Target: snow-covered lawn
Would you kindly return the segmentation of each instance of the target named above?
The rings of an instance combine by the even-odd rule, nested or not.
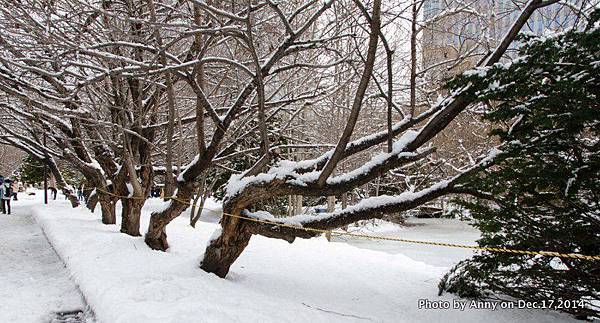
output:
[[[445,242],[466,245],[476,245],[476,241],[480,236],[479,231],[468,224],[468,222],[455,219],[441,219],[433,218],[429,219],[409,218],[406,222],[407,226],[402,227],[391,223],[375,220],[375,225],[367,225],[357,229],[350,226],[349,231],[381,236],[400,237],[406,239],[436,242]],[[402,254],[414,260],[420,261],[435,266],[451,267],[459,261],[470,257],[474,254],[474,250],[468,249],[452,248],[420,244],[402,243],[385,240],[376,240],[344,236],[339,237],[335,236],[332,241],[345,242],[357,247],[394,254]]]
[[[452,300],[452,296],[437,297],[437,282],[446,269],[419,262],[401,254],[392,254],[362,249],[343,243],[329,243],[323,238],[300,240],[292,244],[262,237],[253,237],[247,249],[233,266],[227,279],[221,279],[198,268],[200,257],[210,236],[218,226],[213,223],[199,222],[196,230],[187,225],[187,215],[177,219],[167,227],[171,248],[168,252],[153,251],[146,247],[142,237],[130,237],[120,233],[118,226],[105,226],[100,223],[98,214],[93,215],[84,209],[70,209],[66,203],[60,202],[48,207],[36,207],[33,212],[52,243],[66,262],[75,280],[93,308],[99,321],[104,323],[133,322],[363,322],[547,322],[570,320],[567,316],[553,312],[526,310],[427,310],[418,308],[419,299],[440,300]],[[145,209],[142,225],[146,228],[150,210],[159,206],[160,201],[154,199]]]
[[[7,323],[15,323],[50,322],[55,312],[83,309],[83,300],[75,285],[69,278],[69,273],[61,260],[54,251],[37,224],[31,216],[31,208],[33,203],[40,203],[39,199],[30,198],[21,193],[19,201],[12,201],[12,215],[0,214],[0,322]]]

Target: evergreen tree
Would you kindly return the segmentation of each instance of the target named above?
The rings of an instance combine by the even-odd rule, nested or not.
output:
[[[599,10],[592,14],[586,29],[572,31],[548,37],[522,36],[520,40],[519,57],[508,64],[498,64],[488,69],[480,69],[465,73],[448,82],[450,89],[469,87],[468,92],[480,103],[488,102],[490,107],[485,116],[496,128],[492,133],[499,137],[501,153],[495,166],[468,179],[464,186],[472,187],[475,195],[486,198],[471,203],[463,202],[470,210],[476,225],[482,232],[479,246],[593,255],[600,255],[600,116],[599,101],[600,47]],[[440,282],[440,292],[447,291],[467,297],[510,297],[522,300],[539,301],[553,301],[556,309],[568,312],[582,318],[598,318],[600,314],[600,262],[560,257],[484,252],[456,265]]]
[[[44,164],[40,161],[28,155],[23,160],[23,162],[19,170],[20,176],[20,180],[27,183],[38,183],[44,181]]]

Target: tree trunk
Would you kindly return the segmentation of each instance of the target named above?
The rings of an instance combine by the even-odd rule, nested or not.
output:
[[[335,211],[336,196],[328,196],[327,199],[327,213],[331,213]],[[328,230],[325,234],[326,239],[329,241],[331,241],[331,230]]]
[[[202,198],[202,202],[198,206],[198,201],[199,201],[202,195],[202,190],[198,189],[195,196],[194,197],[191,210],[190,211],[190,225],[194,228],[201,215],[203,207],[204,207],[204,198]]]
[[[302,214],[303,210],[303,196],[301,195],[296,195],[296,202],[295,206],[294,215]]]
[[[123,199],[122,202],[123,207],[122,212],[121,232],[133,236],[141,236],[140,231],[140,225],[141,211],[144,204],[145,200],[139,199]]]
[[[86,206],[92,213],[94,212],[98,202],[98,195],[96,194],[89,194],[86,199],[87,201]]]
[[[56,181],[56,185],[58,189],[60,189],[70,202],[73,208],[78,207],[80,204],[78,197],[75,194],[74,189],[67,184],[63,177],[61,172],[53,158],[49,157],[44,160],[44,161],[49,168],[51,173],[55,177]]]
[[[411,58],[410,79],[410,115],[412,119],[415,116],[416,100],[416,94],[417,64],[417,29],[418,15],[417,2],[413,0],[412,5],[412,17],[411,26],[410,49]]]
[[[64,194],[65,194],[71,204],[72,207],[75,208],[79,206],[80,204],[80,203],[77,197],[73,194],[72,194],[71,190],[67,189],[62,189],[63,193]]]
[[[287,216],[289,217],[294,216],[295,204],[295,196],[293,195],[288,195],[288,203]]]
[[[187,186],[179,185],[177,192],[176,199],[171,199],[168,207],[159,212],[153,212],[151,215],[148,231],[145,236],[145,241],[148,246],[153,249],[156,250],[166,251],[169,247],[167,240],[166,229],[165,231],[167,225],[189,207],[189,202],[191,198],[193,190],[192,185],[188,184]]]
[[[248,244],[252,234],[245,229],[240,219],[231,217],[223,217],[221,221],[222,230],[220,236],[212,240],[206,249],[200,268],[207,272],[216,274],[219,277],[223,278],[228,274],[230,267],[240,255]],[[241,214],[238,211],[232,214]]]
[[[348,205],[348,193],[346,192],[342,194],[341,205],[342,210],[346,209]],[[341,228],[346,231],[348,230],[348,226],[346,225]]]
[[[102,215],[102,223],[105,224],[116,224],[116,215],[115,206],[112,202],[110,197],[108,195],[104,194],[98,194],[98,201],[100,204]]]

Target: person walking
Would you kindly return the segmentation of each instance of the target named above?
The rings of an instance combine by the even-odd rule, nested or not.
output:
[[[56,180],[53,174],[51,172],[49,178],[48,188],[51,192],[52,199],[56,201],[57,195]]]
[[[80,184],[77,190],[78,198],[78,200],[83,201],[84,199],[84,189],[83,184]]]
[[[10,179],[5,179],[3,184],[1,188],[2,188],[1,203],[2,204],[3,214],[6,214],[10,215],[11,213],[11,200],[13,191],[11,186],[12,182]]]
[[[17,194],[19,191],[19,183],[16,181],[12,181],[11,186],[12,192],[11,196],[15,202],[16,201],[18,200]]]

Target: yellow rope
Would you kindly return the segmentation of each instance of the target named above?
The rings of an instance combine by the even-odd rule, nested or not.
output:
[[[340,231],[335,231],[298,226],[279,222],[255,218],[239,215],[231,214],[203,207],[201,209],[214,212],[219,212],[224,215],[249,221],[294,229],[320,233],[330,233],[339,236],[349,236],[362,238],[418,244],[458,248],[480,250],[493,252],[519,254],[536,255],[555,257],[560,257],[577,259],[595,261],[600,261],[600,256],[593,256],[574,253],[563,253],[548,251],[531,251],[505,248],[483,247],[472,245],[467,245],[439,242],[426,241],[406,239],[395,237],[378,236],[359,233],[355,233]],[[132,197],[120,196],[104,190],[98,189],[97,190],[112,196],[123,199],[146,199],[142,197]],[[195,203],[178,199],[175,197],[169,197],[165,200],[174,200],[187,205],[195,205]]]

